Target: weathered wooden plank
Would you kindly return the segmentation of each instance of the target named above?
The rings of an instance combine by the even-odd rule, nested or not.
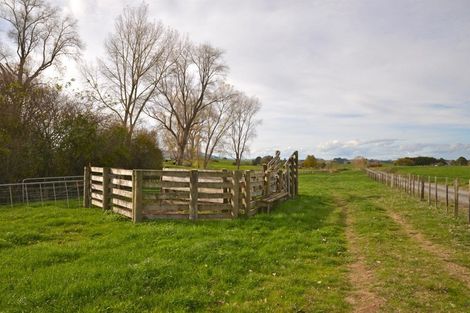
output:
[[[170,204],[150,203],[146,203],[148,204],[144,204],[144,209],[142,209],[146,212],[157,211],[189,211],[189,203],[185,204]]]
[[[112,184],[115,185],[123,186],[128,187],[132,187],[132,180],[130,179],[126,179],[112,178],[111,181]]]
[[[214,193],[208,192],[199,192],[198,195],[199,199],[230,199],[232,198],[232,194],[229,192],[218,192],[220,193],[212,192]]]
[[[103,195],[101,194],[96,193],[92,192],[91,195],[92,199],[99,200],[99,201],[103,201]]]
[[[91,187],[92,191],[95,190],[103,191],[103,186],[100,184],[91,184]]]
[[[200,188],[217,189],[228,188],[232,188],[233,186],[232,182],[228,182],[198,182],[198,187]]]
[[[122,207],[127,208],[131,210],[133,209],[133,205],[132,202],[127,201],[119,199],[113,198],[112,199],[112,204],[117,205]]]
[[[203,204],[198,204],[198,210],[199,212],[208,211],[216,211],[218,212],[226,210],[231,210],[232,206],[232,204],[228,203],[215,203],[207,204],[209,203],[205,203]]]
[[[190,196],[190,193],[188,192],[182,191],[180,192],[175,192],[161,193],[157,195],[155,195],[157,200],[177,200],[179,199],[184,200],[188,200]]]
[[[99,167],[91,167],[90,170],[91,168],[91,172],[96,173],[103,173],[103,168]]]
[[[119,189],[117,188],[110,188],[111,194],[113,195],[117,195],[131,199],[132,199],[133,195],[131,191]]]
[[[232,177],[233,174],[232,173],[228,171],[224,172],[220,171],[199,171],[198,173],[199,177],[206,178],[225,178]]]
[[[118,214],[125,216],[129,218],[132,218],[132,212],[126,209],[121,208],[112,206],[112,211]]]
[[[92,181],[103,182],[103,178],[102,176],[92,175],[91,174],[91,179]]]
[[[180,177],[189,178],[190,172],[189,170],[180,170],[182,171],[174,170],[163,170],[162,172],[162,176],[165,177]]]
[[[110,171],[111,174],[116,175],[128,176],[132,176],[133,172],[133,170],[121,169],[117,169],[111,168]]]
[[[151,182],[145,182],[144,180],[143,187],[146,188],[176,188],[174,187],[181,188],[189,188],[189,182],[169,181],[163,181],[155,182],[157,181]]]
[[[102,208],[102,202],[97,200],[92,199],[91,202],[92,205]]]

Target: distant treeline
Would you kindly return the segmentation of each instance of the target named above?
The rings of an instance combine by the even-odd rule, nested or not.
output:
[[[440,166],[447,165],[460,165],[465,166],[469,164],[466,158],[462,156],[455,160],[449,161],[442,158],[437,159],[433,157],[417,156],[419,157],[406,157],[397,159],[394,163],[399,166],[417,166],[436,165]]]

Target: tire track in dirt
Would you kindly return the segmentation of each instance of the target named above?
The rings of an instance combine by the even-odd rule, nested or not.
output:
[[[349,280],[354,289],[346,299],[353,307],[353,312],[360,313],[378,312],[384,301],[369,288],[373,285],[374,279],[374,273],[366,266],[365,258],[360,251],[357,236],[352,227],[354,223],[351,216],[348,213],[348,208],[345,202],[338,198],[334,200],[338,206],[342,208],[342,212],[345,219],[345,233],[347,241],[347,248],[354,260],[348,267],[349,271]]]
[[[452,253],[444,247],[438,244],[432,242],[426,239],[424,235],[415,229],[401,216],[398,213],[389,211],[387,210],[388,215],[398,224],[399,224],[409,237],[413,239],[422,249],[431,254],[435,257],[442,262],[444,267],[449,274],[466,285],[470,290],[470,269],[455,263],[451,261]]]

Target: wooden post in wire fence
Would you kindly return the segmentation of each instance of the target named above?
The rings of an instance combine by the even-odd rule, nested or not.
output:
[[[431,178],[432,177],[428,176],[428,205],[431,205]]]
[[[458,217],[459,203],[459,190],[458,179],[455,179],[454,182],[454,217]]]
[[[450,212],[449,211],[449,192],[448,179],[446,176],[445,185],[445,190],[446,196],[445,194],[446,209],[446,213]]]

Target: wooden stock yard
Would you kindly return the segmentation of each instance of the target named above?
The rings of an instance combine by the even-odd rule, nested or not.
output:
[[[95,206],[118,213],[131,219],[135,222],[139,222],[144,219],[225,219],[236,218],[240,216],[252,216],[263,210],[269,212],[273,204],[298,195],[298,154],[296,150],[286,162],[282,163],[278,151],[272,161],[263,167],[263,171],[189,170],[166,169],[162,170],[131,170],[95,167],[85,167],[84,174],[84,207]]]

